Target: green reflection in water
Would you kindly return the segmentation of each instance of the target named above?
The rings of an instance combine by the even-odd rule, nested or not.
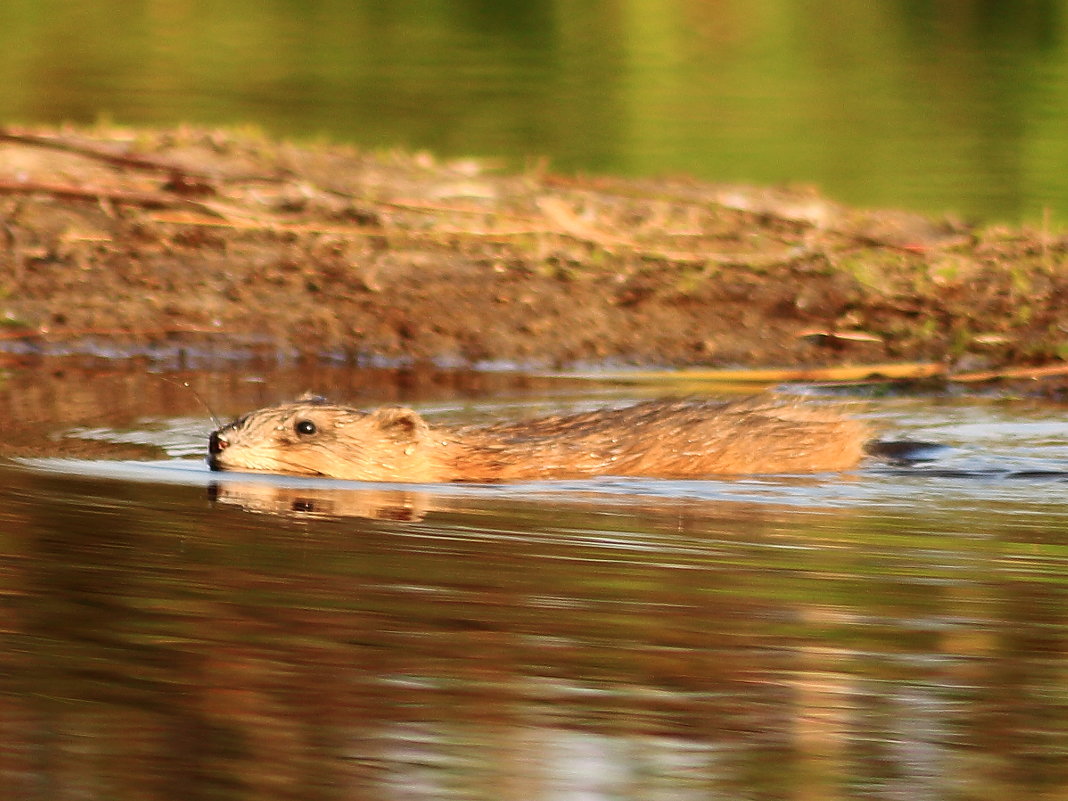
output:
[[[990,219],[1040,218],[1046,206],[1062,221],[1068,213],[1068,147],[1062,134],[1068,119],[1068,48],[1062,4],[1049,0],[1002,4],[971,0],[955,3],[776,0],[617,0],[594,4],[572,0],[511,4],[472,0],[402,0],[388,4],[339,2],[204,3],[193,0],[160,0],[135,4],[114,0],[8,0],[0,10],[0,120],[91,122],[103,114],[134,123],[254,123],[284,135],[325,135],[374,147],[428,147],[444,153],[502,155],[516,163],[545,154],[560,168],[651,175],[680,172],[714,180],[814,182],[845,202],[958,212]]]
[[[593,798],[842,798],[879,791],[907,797],[1060,797],[1066,789],[1066,516],[1062,504],[1029,516],[1017,510],[934,508],[920,511],[790,510],[771,505],[685,501],[547,505],[477,498],[438,504],[420,520],[282,517],[209,504],[202,489],[32,475],[7,469],[0,484],[0,595],[4,614],[0,648],[0,778],[27,798],[66,797],[82,787],[110,799],[170,797],[163,787],[180,786],[184,797],[282,797],[539,798],[586,791]]]

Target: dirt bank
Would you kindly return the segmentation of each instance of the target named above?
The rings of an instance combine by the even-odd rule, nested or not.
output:
[[[900,360],[947,360],[966,368],[1060,360],[1067,351],[1066,238],[1049,232],[985,228],[893,211],[863,212],[844,208],[811,192],[714,185],[682,180],[629,180],[561,177],[539,169],[504,175],[477,161],[439,162],[425,154],[369,153],[335,146],[295,146],[240,132],[108,130],[0,131],[0,334],[8,348],[78,348],[99,340],[146,348],[174,342],[209,350],[243,348],[324,354],[365,362],[381,359],[463,365],[491,362],[553,367],[597,363],[718,366],[812,365]]]

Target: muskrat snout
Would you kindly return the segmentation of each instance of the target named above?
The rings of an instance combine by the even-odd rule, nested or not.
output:
[[[211,433],[209,437],[207,462],[211,470],[220,470],[221,468],[216,457],[230,445],[229,441],[220,434],[219,429]]]
[[[209,441],[209,453],[213,455],[217,454],[229,446],[229,442],[219,434],[219,431],[215,431],[210,434]]]

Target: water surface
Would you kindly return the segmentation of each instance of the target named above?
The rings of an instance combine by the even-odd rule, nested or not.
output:
[[[0,470],[0,781],[13,798],[377,798],[670,799],[701,798],[1062,798],[1068,787],[1068,515],[1063,474],[1068,460],[1057,407],[1025,401],[893,398],[857,402],[854,410],[899,433],[935,438],[953,447],[938,463],[906,471],[869,467],[853,475],[674,482],[616,479],[490,487],[377,485],[312,479],[209,473],[196,455],[209,425],[185,392],[140,373],[98,373],[93,387],[69,367],[13,374],[0,397],[5,408],[37,386],[36,414],[49,417],[48,392],[68,420],[36,425]],[[353,398],[411,402],[437,419],[461,419],[621,401],[634,389],[550,386],[513,377],[397,376],[320,368],[311,374],[254,370],[184,374],[221,412],[313,377],[347,387]]]

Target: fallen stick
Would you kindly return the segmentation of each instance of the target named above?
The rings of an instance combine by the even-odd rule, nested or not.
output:
[[[987,371],[952,374],[942,363],[896,363],[822,368],[760,369],[695,369],[598,373],[574,377],[623,382],[680,384],[689,383],[768,384],[798,382],[838,385],[849,384],[859,385],[884,381],[902,381],[929,378],[939,378],[956,383],[977,383],[1002,379],[1036,379],[1068,375],[1068,363],[1038,366],[1009,367]]]
[[[145,208],[169,208],[188,203],[185,199],[159,194],[95,188],[88,188],[71,185],[29,181],[18,181],[0,180],[0,194],[48,194],[58,197],[95,202],[106,201],[123,205],[133,205]]]
[[[817,368],[765,369],[686,369],[674,371],[625,371],[591,374],[589,378],[635,383],[658,382],[670,383],[677,382],[744,383],[769,384],[791,382],[830,382],[919,379],[946,375],[946,366],[940,363],[889,363],[865,365]]]
[[[955,374],[947,376],[951,381],[968,383],[988,381],[1006,378],[1039,378],[1063,375],[1068,375],[1068,364],[1057,364],[1037,367],[1033,366]]]
[[[72,153],[105,162],[113,165],[169,173],[175,173],[204,180],[210,180],[212,176],[174,163],[134,155],[118,153],[113,151],[54,137],[40,135],[8,128],[0,128],[0,142],[8,142]]]

